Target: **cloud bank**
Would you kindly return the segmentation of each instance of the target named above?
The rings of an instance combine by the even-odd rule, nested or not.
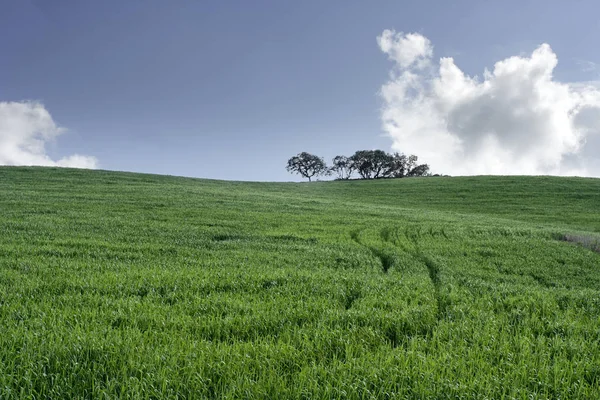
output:
[[[529,56],[515,56],[497,62],[492,71],[485,70],[481,78],[468,76],[459,69],[452,58],[440,58],[439,64],[433,63],[433,46],[427,38],[417,33],[405,34],[386,29],[377,39],[380,48],[394,64],[389,81],[382,86],[381,93],[384,103],[382,113],[383,130],[392,138],[394,150],[417,154],[422,161],[430,164],[434,172],[456,175],[499,174],[540,174],[600,176],[600,87],[591,83],[562,83],[553,79],[553,71],[557,64],[557,57],[548,44],[542,44]]]
[[[88,168],[92,169],[97,167],[97,159],[94,157],[75,154],[55,161],[46,154],[45,144],[64,132],[63,128],[58,127],[47,110],[39,102],[0,102],[0,165],[31,165]]]

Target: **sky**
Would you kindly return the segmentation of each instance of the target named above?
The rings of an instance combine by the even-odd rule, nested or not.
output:
[[[350,155],[357,150],[378,149],[415,154],[435,172],[449,175],[514,174],[600,176],[600,4],[597,0],[557,1],[371,1],[281,1],[45,0],[0,0],[0,165],[49,165],[153,173],[230,180],[273,181],[301,180],[285,171],[286,159],[305,150],[329,161],[336,155]]]

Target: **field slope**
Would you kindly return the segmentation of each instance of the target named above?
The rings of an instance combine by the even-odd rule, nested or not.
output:
[[[394,398],[600,398],[600,255],[592,249],[600,236],[600,179],[537,177],[475,177],[303,183],[240,183],[125,173],[45,168],[0,167],[0,398],[244,398],[269,399]]]

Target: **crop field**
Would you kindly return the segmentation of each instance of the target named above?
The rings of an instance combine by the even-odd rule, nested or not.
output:
[[[0,172],[0,399],[161,399],[165,398],[208,399],[366,399],[377,398],[600,399],[600,179],[537,177],[439,177],[390,180],[299,183],[244,183],[113,172],[47,168],[1,167]]]

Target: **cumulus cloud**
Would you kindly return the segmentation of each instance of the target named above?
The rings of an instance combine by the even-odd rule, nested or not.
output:
[[[45,144],[64,133],[64,129],[56,125],[49,112],[39,102],[0,102],[0,165],[30,165],[53,166],[83,168],[97,168],[97,161],[95,157],[76,154],[54,161],[46,153]]]
[[[485,69],[481,78],[468,76],[457,66],[452,58],[441,58],[438,63],[433,63],[433,46],[427,38],[417,33],[405,34],[387,30],[377,39],[380,48],[394,62],[389,81],[382,86],[381,93],[384,103],[382,114],[383,129],[392,139],[395,150],[419,155],[422,161],[429,163],[434,171],[455,175],[502,174],[600,175],[600,163],[597,158],[600,149],[596,147],[600,140],[600,88],[593,83],[560,83],[553,78],[553,72],[559,59],[548,44],[542,44],[529,56],[515,56],[497,62],[491,71]]]
[[[413,33],[406,34],[398,33],[386,29],[377,39],[379,45],[382,51],[388,54],[389,58],[398,64],[401,68],[407,68],[413,66],[419,68],[427,65],[433,54],[433,48],[429,39],[419,34]]]

